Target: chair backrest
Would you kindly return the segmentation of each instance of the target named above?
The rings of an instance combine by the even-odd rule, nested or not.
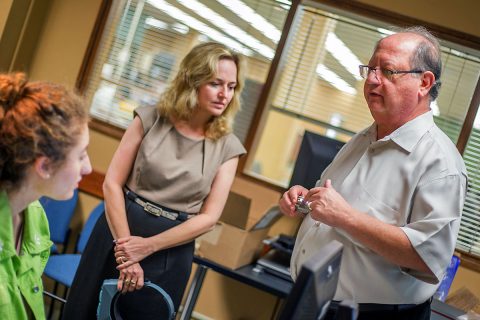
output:
[[[117,279],[105,279],[101,287],[99,303],[97,309],[97,319],[101,320],[114,319],[123,319],[119,306],[123,302],[118,300],[128,299],[133,296],[139,295],[137,290],[126,294],[121,294],[117,289]],[[154,296],[157,300],[154,311],[158,315],[158,319],[174,320],[176,314],[173,302],[169,294],[159,286],[150,281],[146,280],[142,289],[142,291],[150,296]]]
[[[84,250],[93,229],[96,223],[96,222],[100,216],[104,211],[104,201],[102,201],[93,209],[88,218],[80,234],[80,236],[77,245],[77,252],[82,253]]]
[[[46,213],[47,218],[49,223],[50,233],[50,237],[53,242],[57,244],[61,244],[65,245],[68,241],[69,229],[70,223],[76,208],[78,200],[78,191],[79,190],[75,189],[73,197],[67,200],[57,200],[46,197],[41,197],[39,200],[43,207]]]

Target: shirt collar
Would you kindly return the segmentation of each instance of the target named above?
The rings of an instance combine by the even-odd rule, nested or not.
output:
[[[370,140],[370,144],[375,143],[373,142],[377,141],[376,136],[377,138],[377,133],[376,124],[374,123],[369,127],[368,127],[361,132],[361,134],[368,138]]]
[[[10,206],[6,192],[4,190],[0,190],[0,260],[13,256],[16,252],[14,247],[13,238],[13,228],[12,215]]]
[[[41,223],[42,219],[46,219],[42,206],[38,201],[34,201],[25,209],[23,229],[22,247],[21,250],[26,250],[31,253],[38,253],[47,250],[51,247],[52,243],[49,239],[49,231],[47,222]],[[11,208],[5,191],[1,189],[0,194],[0,260],[16,255],[16,253],[13,236],[13,225]]]
[[[429,111],[411,120],[400,127],[390,134],[379,140],[384,142],[391,140],[399,146],[408,152],[411,152],[415,146],[419,141],[423,135],[431,129],[435,124],[433,118],[433,113]],[[369,137],[371,142],[372,143],[376,141],[377,128],[375,122],[371,126],[363,131],[362,134]]]
[[[25,215],[22,246],[22,250],[26,249],[28,252],[36,254],[46,250],[49,250],[52,245],[50,238],[49,226],[47,221],[42,221],[47,219],[43,208],[38,200],[36,200],[29,205],[25,210]]]

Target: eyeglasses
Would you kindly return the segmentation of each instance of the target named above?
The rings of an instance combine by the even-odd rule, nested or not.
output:
[[[417,69],[405,71],[392,70],[385,68],[375,67],[371,67],[367,65],[359,65],[359,71],[360,75],[363,79],[367,79],[370,72],[374,72],[377,77],[378,75],[377,71],[380,70],[382,76],[386,78],[391,81],[394,75],[398,74],[402,74],[417,73],[415,74],[423,73],[424,71]]]

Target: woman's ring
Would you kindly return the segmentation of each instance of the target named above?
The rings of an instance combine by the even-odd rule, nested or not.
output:
[[[136,282],[134,281],[130,281],[130,285],[135,286],[136,284]]]
[[[125,282],[124,283],[127,285],[131,282],[131,281],[127,279],[123,281]]]

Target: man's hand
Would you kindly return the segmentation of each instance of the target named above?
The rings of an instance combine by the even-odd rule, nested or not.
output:
[[[311,213],[310,214],[313,219],[321,222],[333,227],[341,227],[351,216],[353,209],[346,201],[333,187],[329,178],[325,183],[324,187],[317,187],[310,190],[305,196],[306,200],[310,202]]]
[[[294,217],[299,215],[295,210],[295,205],[297,201],[298,196],[304,196],[308,193],[307,189],[301,186],[297,185],[295,185],[285,192],[279,202],[279,206],[282,213],[288,216]]]

